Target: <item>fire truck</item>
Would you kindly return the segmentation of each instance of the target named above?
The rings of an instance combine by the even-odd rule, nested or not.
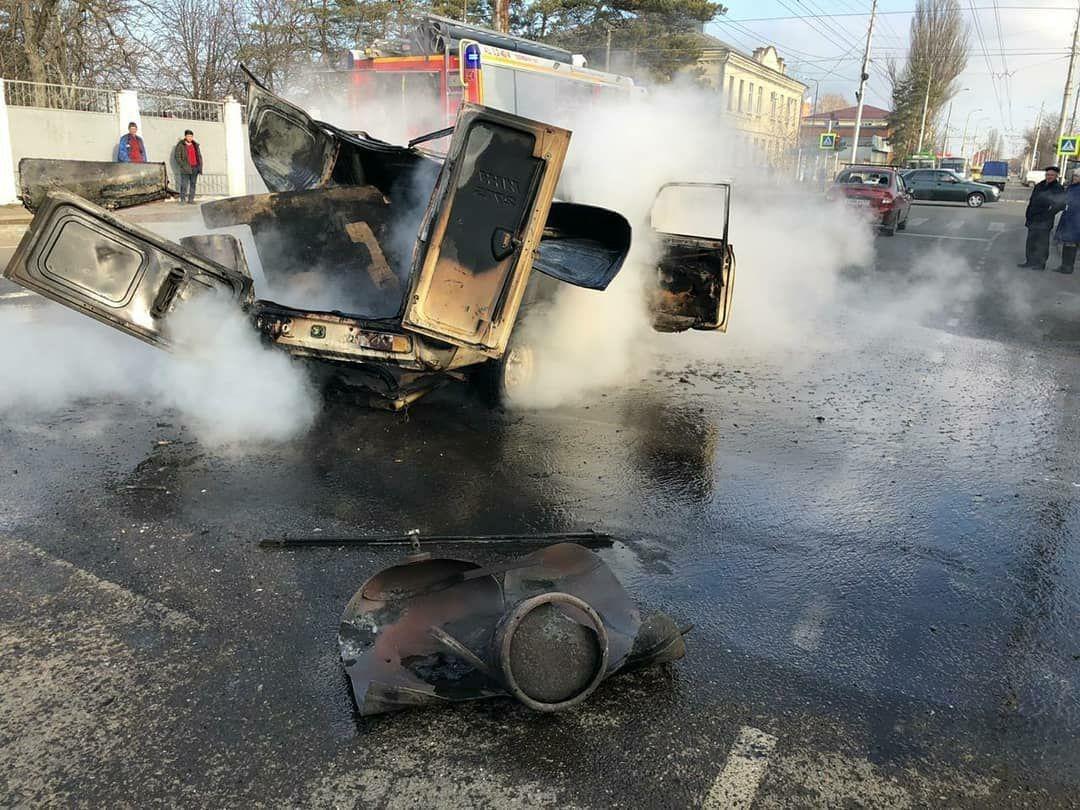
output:
[[[409,42],[397,48],[408,53],[375,56],[369,52],[349,51],[340,67],[346,78],[345,101],[349,110],[359,112],[365,129],[387,140],[408,140],[452,126],[463,100],[568,128],[578,111],[608,100],[622,100],[644,92],[631,78],[586,68],[583,58],[563,49],[460,23],[434,14],[421,18]]]

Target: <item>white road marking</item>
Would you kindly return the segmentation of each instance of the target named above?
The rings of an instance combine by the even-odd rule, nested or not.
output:
[[[12,538],[0,536],[0,547],[5,546],[41,560],[44,563],[66,570],[72,578],[103,592],[114,598],[118,598],[143,610],[157,614],[175,627],[193,629],[201,628],[201,623],[189,616],[108,580],[103,579],[65,560],[56,557],[29,543]]]
[[[738,808],[749,808],[753,802],[769,761],[769,757],[776,745],[777,738],[752,727],[743,726],[733,746],[723,769],[714,782],[702,804],[703,810],[726,810]]]
[[[948,230],[953,231],[960,230],[965,224],[963,220],[958,220],[954,219],[946,223],[944,227]]]
[[[999,222],[991,222],[987,225],[987,229],[991,232],[996,233],[1000,233],[1005,231],[1008,226],[1007,223]]]
[[[930,220],[926,217],[917,217],[909,220],[909,226],[918,227],[924,224]]]
[[[939,234],[929,234],[919,233],[903,232],[902,235],[907,236],[940,239],[947,239],[965,241],[987,242],[992,240],[987,238],[967,237],[955,236]]]
[[[17,292],[12,292],[0,294],[0,300],[11,300],[24,298],[32,296],[33,293],[26,291],[15,291]]]

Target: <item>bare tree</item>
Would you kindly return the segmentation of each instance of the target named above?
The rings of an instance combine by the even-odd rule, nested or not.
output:
[[[818,115],[853,106],[844,96],[837,94],[822,94],[817,101],[817,113]]]
[[[200,99],[219,99],[237,87],[236,64],[241,44],[237,37],[237,25],[228,0],[164,0],[147,6],[156,20],[153,43],[156,56],[154,74],[146,77],[156,89]]]
[[[307,28],[308,15],[306,6],[299,0],[249,0],[231,7],[231,23],[239,49],[237,57],[259,80],[273,89],[280,88],[286,76],[310,63],[310,47]]]
[[[4,77],[62,84],[119,84],[131,81],[145,52],[143,44],[134,32],[137,20],[135,7],[130,0],[0,0],[0,68]]]
[[[918,0],[910,28],[910,41],[907,60],[900,68],[894,60],[889,62],[887,69],[892,86],[893,111],[890,120],[893,132],[891,140],[898,157],[903,158],[916,149],[925,103],[927,112],[924,145],[935,141],[930,131],[942,107],[958,93],[958,76],[966,69],[969,40],[968,29],[957,0]]]

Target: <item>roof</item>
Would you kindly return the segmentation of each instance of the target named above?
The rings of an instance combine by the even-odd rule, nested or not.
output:
[[[714,50],[724,50],[736,53],[749,59],[754,58],[750,54],[729,43],[711,35],[703,32],[694,32],[692,36],[698,45],[705,51]]]
[[[815,120],[829,120],[854,119],[857,114],[857,106],[851,106],[851,107],[839,109],[827,112],[820,112],[815,115],[806,116],[806,119]],[[893,112],[866,103],[863,107],[862,120],[871,119],[886,119],[890,117]]]

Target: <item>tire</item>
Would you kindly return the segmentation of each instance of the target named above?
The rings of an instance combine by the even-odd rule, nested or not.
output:
[[[907,228],[908,222],[908,215],[903,220],[897,224],[897,229],[904,232]]]
[[[883,223],[883,224],[880,230],[881,235],[891,237],[895,235],[899,226],[897,220],[898,214],[893,216],[892,224],[890,225]]]
[[[520,403],[523,393],[529,389],[535,379],[536,369],[536,355],[533,347],[523,342],[512,340],[501,358],[487,362],[481,368],[478,375],[478,380],[483,398],[493,407],[512,405]]]
[[[985,201],[985,196],[980,192],[973,192],[967,196],[967,200],[966,200],[968,207],[975,208],[981,207]]]

